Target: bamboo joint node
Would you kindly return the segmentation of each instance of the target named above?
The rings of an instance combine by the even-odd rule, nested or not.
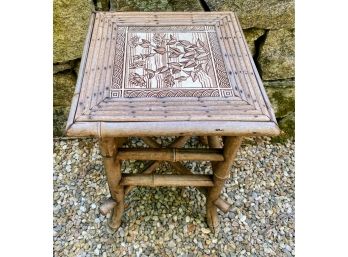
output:
[[[222,177],[218,176],[214,171],[213,175],[214,177],[220,179],[220,180],[224,180],[229,179],[230,175],[229,173],[224,177]]]
[[[101,152],[101,156],[104,158],[109,159],[115,157],[112,155],[103,155]]]

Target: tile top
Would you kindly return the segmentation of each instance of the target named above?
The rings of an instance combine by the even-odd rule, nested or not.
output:
[[[243,35],[240,25],[235,15],[231,12],[189,13],[129,13],[97,12],[92,15],[81,64],[67,129],[77,123],[96,122],[106,122],[113,123],[122,122],[215,121],[272,123],[276,127],[275,117]]]
[[[155,27],[147,26],[142,27],[130,26],[119,26],[117,29],[117,34],[120,39],[117,43],[118,47],[125,54],[118,59],[115,59],[115,65],[114,70],[119,72],[114,73],[117,77],[113,81],[110,97],[124,97],[128,98],[139,97],[207,97],[232,96],[233,92],[229,83],[226,70],[221,68],[217,73],[215,63],[219,63],[220,67],[224,67],[221,53],[216,35],[214,26],[159,26]],[[122,63],[125,63],[125,71],[123,75]]]

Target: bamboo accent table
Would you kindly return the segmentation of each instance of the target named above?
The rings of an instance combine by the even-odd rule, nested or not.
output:
[[[108,225],[115,229],[119,228],[124,210],[124,196],[136,186],[196,186],[206,197],[206,211],[208,225],[214,232],[218,231],[219,225],[217,209],[227,212],[230,206],[219,197],[225,181],[229,176],[229,170],[244,136],[276,135],[280,133],[273,111],[250,53],[237,18],[233,12],[210,12],[140,13],[94,12],[91,18],[77,82],[66,129],[68,136],[99,137],[111,198],[101,205],[100,209],[103,214],[114,210]],[[194,175],[179,162],[188,160],[212,161],[213,175]],[[122,174],[120,161],[129,159],[144,160],[151,161],[140,174]],[[141,137],[150,148],[133,149],[121,147],[129,136]],[[153,174],[161,161],[169,161],[179,174],[171,175],[157,175]],[[210,148],[198,149],[187,149],[182,148],[190,136],[198,136]],[[153,139],[156,136],[179,136],[169,147],[164,148]],[[223,144],[219,138],[223,137]]]

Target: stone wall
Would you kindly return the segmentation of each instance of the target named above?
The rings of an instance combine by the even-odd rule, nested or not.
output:
[[[63,136],[64,129],[77,76],[84,40],[86,33],[90,14],[93,10],[114,11],[216,11],[233,11],[237,13],[247,41],[271,101],[274,107],[279,124],[284,132],[283,136],[277,139],[287,138],[294,135],[294,119],[295,115],[294,84],[294,0],[208,0],[204,1],[194,0],[95,0],[54,0],[54,63],[53,67],[54,85],[54,136]]]

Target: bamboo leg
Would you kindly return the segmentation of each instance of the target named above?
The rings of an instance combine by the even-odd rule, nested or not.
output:
[[[241,145],[242,137],[226,137],[225,139],[223,153],[225,159],[221,162],[212,162],[213,169],[213,173],[214,187],[208,189],[206,208],[207,214],[206,212],[208,225],[213,232],[216,233],[219,231],[219,223],[216,205],[214,203],[219,197],[224,185],[225,180],[229,177],[229,169],[234,160],[237,153],[238,149]]]
[[[221,145],[220,137],[218,136],[208,136],[208,144],[210,148],[222,148],[222,143]]]
[[[140,138],[142,139],[144,143],[151,147],[156,148],[161,148],[162,146],[155,141],[155,140],[150,137],[144,137]]]
[[[118,183],[121,181],[121,164],[119,160],[116,161],[117,149],[120,144],[121,140],[113,138],[102,138],[100,141],[100,147],[102,155],[103,156],[107,179],[111,196],[116,202],[116,206],[113,209],[113,213],[111,217],[109,222],[109,226],[114,229],[118,229],[121,223],[122,215],[124,211],[124,186],[122,186]]]
[[[206,136],[199,136],[199,142],[200,140],[201,144],[206,145],[208,145],[208,137]]]
[[[117,138],[117,145],[118,147],[122,147],[128,140],[128,138],[127,137],[123,137],[121,138]]]
[[[181,136],[177,138],[167,147],[170,148],[180,148],[184,146],[185,144],[190,138],[189,136]]]

